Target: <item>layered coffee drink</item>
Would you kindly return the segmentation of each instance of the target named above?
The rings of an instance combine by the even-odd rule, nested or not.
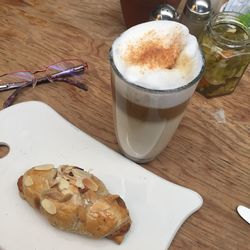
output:
[[[184,112],[189,100],[192,95],[201,76],[204,64],[202,55],[195,37],[189,34],[188,29],[183,25],[179,23],[171,21],[153,21],[134,26],[126,31],[114,41],[110,54],[110,60],[112,68],[112,91],[114,104],[113,107],[115,126],[117,139],[123,153],[131,159],[137,162],[146,162],[151,160],[165,148],[176,130],[183,116]]]

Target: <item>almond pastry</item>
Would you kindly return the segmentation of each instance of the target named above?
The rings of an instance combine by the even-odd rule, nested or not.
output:
[[[33,208],[38,209],[43,216],[54,226],[60,229],[84,235],[95,238],[107,238],[112,240],[119,244],[122,242],[126,233],[129,229],[131,224],[129,213],[124,202],[120,196],[110,194],[105,186],[100,179],[78,167],[65,165],[55,168],[53,165],[49,164],[34,167],[25,172],[18,180],[18,187],[21,197],[27,201]]]

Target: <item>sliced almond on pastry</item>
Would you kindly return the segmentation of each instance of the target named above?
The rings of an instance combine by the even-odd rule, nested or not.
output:
[[[85,192],[84,195],[84,199],[91,203],[94,203],[97,199],[98,198],[96,193],[94,191],[90,190],[89,190]]]
[[[83,179],[77,178],[75,184],[78,188],[84,189],[85,186],[82,180]]]
[[[28,175],[24,176],[24,177],[23,181],[25,186],[29,187],[29,186],[33,185],[33,179]]]
[[[41,165],[34,167],[35,170],[44,171],[50,170],[55,167],[53,166],[55,165],[49,164],[43,164],[45,165]]]
[[[44,198],[46,199],[44,199],[41,201],[41,205],[44,209],[45,211],[52,215],[56,214],[56,207],[54,203],[48,199]]]
[[[86,178],[90,177],[90,174],[81,169],[77,167],[74,167],[72,170],[72,172],[75,177],[82,178]]]
[[[99,186],[91,179],[89,178],[84,178],[83,180],[83,184],[88,188],[93,191],[97,191]]]
[[[65,189],[68,189],[70,185],[68,181],[63,178],[61,178],[59,182],[58,186],[61,191]]]

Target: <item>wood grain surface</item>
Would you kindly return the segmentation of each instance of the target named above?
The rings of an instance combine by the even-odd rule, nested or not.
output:
[[[82,130],[114,150],[119,151],[114,132],[114,126],[112,118],[112,103],[110,79],[110,68],[108,58],[108,52],[113,40],[126,29],[123,21],[119,0],[113,0],[22,0],[1,0],[0,11],[0,74],[20,70],[36,70],[59,60],[79,57],[88,62],[89,69],[85,76],[85,81],[90,90],[86,92],[64,83],[46,84],[24,90],[17,99],[15,103],[33,100],[38,100],[47,103],[68,120]],[[250,207],[250,107],[250,70],[244,76],[233,94],[223,97],[207,99],[197,93],[194,94],[179,128],[167,148],[152,162],[141,166],[168,180],[195,190],[201,194],[204,200],[203,207],[186,221],[178,232],[169,249],[250,249],[250,226],[240,218],[236,212],[236,205],[241,204]],[[216,112],[221,109],[225,114],[225,122],[221,123],[216,119]],[[0,106],[9,95],[11,91],[0,92]]]

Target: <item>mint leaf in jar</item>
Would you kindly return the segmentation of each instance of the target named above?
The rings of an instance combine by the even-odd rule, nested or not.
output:
[[[247,27],[250,28],[250,13],[247,14],[243,15],[242,14],[239,18],[240,22]]]

